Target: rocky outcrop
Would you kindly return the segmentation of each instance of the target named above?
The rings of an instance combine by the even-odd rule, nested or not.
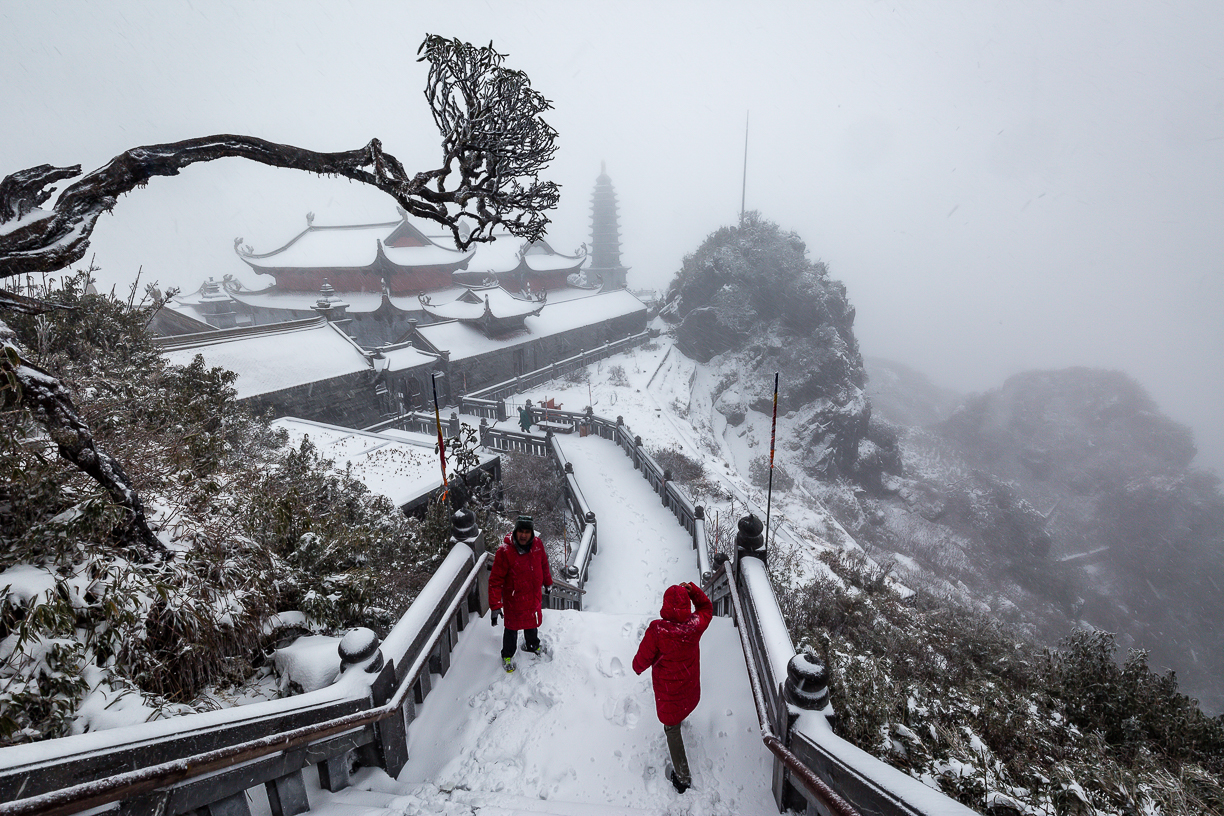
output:
[[[754,384],[728,383],[724,394],[717,395],[716,407],[733,427],[742,422],[747,409],[770,413],[773,395],[763,393],[759,373],[779,371],[786,385],[780,395],[778,411],[793,417],[804,446],[798,461],[809,474],[824,479],[850,478],[878,486],[883,470],[900,461],[895,454],[895,437],[883,446],[869,440],[871,409],[863,390],[865,379],[862,358],[853,332],[854,312],[842,283],[830,278],[827,265],[809,260],[805,243],[795,233],[787,233],[755,213],[748,213],[739,226],[722,228],[710,235],[685,262],[669,289],[661,315],[675,324],[676,348],[703,364],[721,356],[733,362],[735,370],[754,373]]]

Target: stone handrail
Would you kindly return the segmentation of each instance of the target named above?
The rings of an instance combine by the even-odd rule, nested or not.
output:
[[[0,815],[9,816],[72,814],[118,801],[125,813],[179,813],[219,806],[228,813],[249,813],[245,789],[264,783],[274,816],[291,816],[308,808],[303,771],[308,764],[316,764],[322,788],[333,791],[348,786],[348,754],[358,752],[367,765],[377,764],[394,777],[407,761],[407,727],[432,685],[431,673],[445,674],[460,631],[479,608],[479,596],[473,587],[488,555],[475,557],[470,547],[458,543],[381,645],[371,635],[362,654],[343,655],[348,668],[334,686],[313,698],[332,696],[333,701],[311,705],[306,696],[187,716],[0,750]]]

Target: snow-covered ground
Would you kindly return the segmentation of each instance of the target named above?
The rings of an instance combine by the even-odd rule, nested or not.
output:
[[[314,813],[351,815],[353,807],[385,807],[404,814],[443,813],[580,812],[582,805],[601,807],[590,813],[611,813],[611,807],[661,814],[776,814],[770,784],[772,758],[762,742],[737,633],[729,619],[715,619],[702,641],[702,701],[683,728],[695,785],[685,795],[676,794],[666,777],[667,747],[655,713],[649,673],[636,677],[629,666],[645,628],[656,615],[666,586],[697,577],[697,561],[688,536],[615,443],[593,437],[563,437],[561,445],[597,515],[600,549],[591,566],[584,611],[546,611],[541,633],[547,654],[538,658],[519,653],[517,672],[507,675],[499,664],[501,629],[479,620],[461,636],[450,671],[427,697],[410,729],[409,762],[396,781],[375,769],[358,774],[353,791],[314,794]]]

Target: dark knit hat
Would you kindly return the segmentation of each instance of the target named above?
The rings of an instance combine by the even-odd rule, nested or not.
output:
[[[514,532],[516,533],[521,530],[526,530],[534,534],[533,520],[531,516],[527,515],[519,515],[514,528]]]

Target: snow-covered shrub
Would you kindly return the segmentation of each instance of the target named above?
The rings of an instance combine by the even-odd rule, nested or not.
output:
[[[609,367],[607,373],[607,379],[608,383],[614,386],[625,387],[630,384],[625,370],[621,364],[616,364]]]
[[[761,489],[767,489],[770,482],[770,468],[768,456],[762,455],[753,458],[749,465],[749,477],[752,484]],[[788,491],[794,486],[795,480],[781,464],[775,460],[773,468],[773,488],[780,491]]]
[[[800,603],[782,604],[794,640],[819,653],[830,669],[830,696],[838,713],[837,731],[854,744],[982,812],[995,814],[1007,799],[1020,803],[1019,813],[1219,813],[1224,802],[1224,720],[1205,716],[1192,701],[1177,692],[1173,675],[1153,675],[1141,654],[1134,654],[1120,667],[1115,661],[1112,635],[1078,632],[1053,651],[1040,649],[991,617],[946,598],[921,591],[904,599],[891,589],[885,570],[859,558],[832,553],[820,556],[835,577],[824,576],[805,588]]]
[[[686,483],[701,480],[705,474],[704,464],[699,460],[687,454],[675,443],[666,447],[650,447],[648,451],[657,464],[665,470],[670,471],[672,479],[681,483]]]
[[[565,382],[573,384],[583,384],[589,382],[590,378],[590,372],[588,367],[583,366],[566,373],[562,378]]]
[[[6,400],[0,422],[0,744],[55,736],[102,722],[82,713],[89,697],[113,701],[134,694],[141,704],[93,708],[128,709],[141,718],[183,711],[206,686],[242,681],[262,655],[267,620],[277,611],[308,610],[318,625],[345,626],[398,615],[437,556],[439,543],[426,543],[417,533],[418,524],[344,474],[336,474],[309,449],[279,450],[285,440],[236,404],[232,374],[196,361],[183,369],[165,365],[144,330],[154,304],[138,305],[87,293],[82,275],[43,295],[70,308],[36,318],[5,315],[24,348],[38,350],[36,364],[60,377],[100,446],[121,461],[167,554],[154,554],[128,534],[128,516],[99,485],[58,455],[56,444],[25,407]],[[374,571],[382,575],[375,608]]]

